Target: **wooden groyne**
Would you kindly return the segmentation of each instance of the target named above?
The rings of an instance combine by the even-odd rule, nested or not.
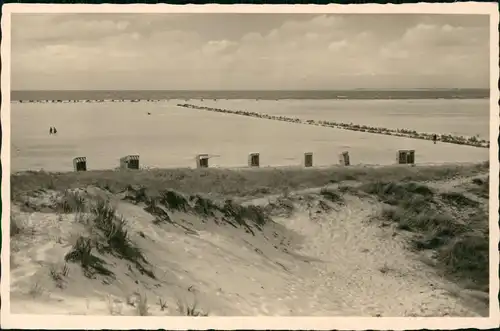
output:
[[[433,140],[434,133],[425,133],[407,129],[393,129],[348,123],[328,121],[323,121],[307,120],[284,116],[278,116],[254,112],[238,110],[233,110],[195,105],[194,104],[177,104],[177,106],[187,108],[229,114],[272,120],[294,123],[327,127],[346,130],[364,132],[422,140]],[[471,137],[457,136],[449,134],[436,134],[437,141],[460,145],[465,145],[482,148],[489,148],[491,142],[475,137]]]

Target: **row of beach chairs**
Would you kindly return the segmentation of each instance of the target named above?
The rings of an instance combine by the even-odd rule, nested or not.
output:
[[[415,164],[415,150],[397,150],[396,163],[399,164],[408,164],[412,165]],[[128,155],[121,158],[119,164],[121,169],[140,169],[139,155]],[[87,171],[87,157],[77,157],[73,159],[73,166],[75,171]],[[210,156],[209,154],[198,154],[195,159],[196,159],[196,168],[208,168]],[[260,167],[260,153],[250,153],[248,156],[248,166],[252,168],[256,168]],[[349,152],[346,151],[339,154],[339,164],[343,166],[351,166]],[[303,162],[303,167],[313,167],[313,153],[309,152],[304,153]]]

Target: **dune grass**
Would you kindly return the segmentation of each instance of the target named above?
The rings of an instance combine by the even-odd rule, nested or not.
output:
[[[459,192],[444,192],[442,193],[441,194],[441,199],[445,200],[451,205],[458,207],[471,207],[475,208],[479,206],[480,204],[479,202],[470,198]]]
[[[489,175],[488,177],[484,179],[478,178],[474,178],[472,181],[472,185],[468,189],[471,193],[475,194],[483,198],[488,198],[489,196]]]
[[[286,217],[290,217],[296,209],[296,208],[293,202],[290,198],[284,196],[280,196],[274,201],[269,201],[269,202],[265,207],[265,209],[269,215]]]
[[[61,266],[53,265],[50,267],[50,271],[49,272],[52,279],[55,283],[58,288],[63,289],[65,285],[65,278],[68,276],[69,272],[69,268],[67,264],[65,262],[65,264]]]
[[[57,212],[67,213],[82,212],[86,209],[85,201],[84,197],[80,194],[78,192],[74,192],[69,190],[65,190],[63,194],[60,198],[56,200],[55,204],[55,208]]]
[[[107,254],[133,262],[137,269],[153,278],[155,277],[141,251],[129,237],[126,220],[119,216],[109,202],[103,199],[88,200],[70,189],[94,185],[113,193],[125,193],[125,200],[143,206],[146,211],[156,217],[156,223],[171,222],[173,213],[191,213],[205,219],[210,217],[235,226],[242,226],[252,233],[254,228],[260,229],[270,220],[273,213],[291,214],[295,206],[283,192],[347,181],[355,181],[362,184],[356,191],[374,196],[385,204],[381,217],[397,224],[397,228],[414,233],[413,246],[419,250],[435,250],[439,267],[449,276],[468,281],[475,287],[486,291],[488,287],[488,216],[480,210],[481,204],[460,192],[438,192],[423,182],[484,174],[488,169],[488,162],[466,165],[365,167],[339,167],[306,169],[296,168],[265,168],[254,170],[206,169],[173,169],[139,170],[132,177],[128,172],[112,171],[93,171],[78,173],[25,172],[13,175],[11,180],[13,200],[21,199],[26,193],[44,188],[64,192],[53,208],[62,213],[90,213],[85,225],[93,231],[79,237],[65,258],[67,262],[78,263],[90,278],[97,274],[114,277],[98,254]],[[233,201],[235,197],[257,197],[265,194],[276,194],[282,197],[266,207],[244,206]],[[488,197],[489,187],[487,180],[475,179],[469,183],[469,192],[484,199]],[[340,202],[343,194],[353,193],[349,191],[322,189],[319,195],[326,201]],[[14,237],[23,230],[15,219],[11,224],[11,233]]]
[[[10,235],[11,237],[15,237],[21,234],[23,230],[23,226],[20,223],[18,218],[16,217],[12,217],[11,215],[10,222]]]
[[[138,299],[136,305],[136,312],[138,316],[146,316],[150,315],[148,301],[147,295],[145,294],[139,294]]]
[[[342,196],[335,190],[328,189],[326,188],[322,188],[319,194],[327,200],[333,202],[338,202],[342,201]]]
[[[98,199],[96,203],[91,210],[94,216],[92,222],[93,226],[97,229],[101,231],[106,241],[106,245],[101,247],[103,251],[105,251],[119,255],[119,257],[132,261],[136,261],[140,260],[144,261],[144,257],[138,248],[131,242],[126,229],[126,220],[116,215],[116,210],[106,201],[102,199]]]
[[[72,247],[70,251],[65,255],[65,261],[72,263],[78,263],[82,268],[86,277],[93,278],[96,274],[106,276],[114,277],[114,274],[110,270],[106,268],[104,260],[100,258],[93,254],[94,246],[90,237],[80,236]]]
[[[208,312],[204,312],[204,311],[198,308],[198,304],[195,300],[192,305],[185,303],[184,303],[179,300],[177,302],[178,310],[181,314],[181,315],[197,317],[205,317],[209,315]]]
[[[133,262],[139,271],[146,274],[151,278],[155,278],[154,273],[145,267],[148,263],[138,246],[135,245],[130,238],[126,226],[126,220],[118,216],[113,206],[108,201],[97,197],[90,209],[91,217],[86,222],[87,228],[91,231],[87,236],[83,235],[78,238],[70,251],[65,257],[66,261],[80,264],[88,277],[92,277],[95,273],[107,276],[113,276],[112,272],[105,267],[105,262],[93,253],[94,249],[101,254],[110,254],[119,258]]]
[[[488,217],[480,207],[480,203],[467,197],[461,192],[452,192],[438,193],[423,184],[411,183],[375,182],[362,185],[361,189],[367,193],[372,194],[386,204],[380,216],[384,219],[396,223],[399,229],[412,232],[416,234],[412,242],[415,249],[420,250],[434,250],[438,266],[447,275],[465,283],[470,288],[488,291],[489,287],[489,254]],[[466,216],[471,214],[477,215],[472,223]],[[449,206],[453,207],[458,210],[453,212]]]
[[[11,176],[11,184],[12,196],[14,200],[23,193],[42,188],[50,188],[60,191],[92,185],[100,187],[114,193],[121,192],[131,187],[140,187],[147,188],[149,195],[157,194],[167,188],[189,194],[212,194],[235,197],[254,196],[260,196],[268,194],[279,194],[286,190],[294,190],[312,187],[320,187],[332,183],[350,180],[355,180],[361,182],[373,181],[383,178],[387,181],[400,182],[450,179],[459,176],[469,176],[485,172],[489,167],[488,161],[483,163],[462,165],[419,166],[411,167],[397,165],[393,166],[375,167],[356,166],[346,167],[335,166],[328,168],[263,168],[255,170],[251,169],[159,169],[135,171],[132,177],[129,172],[110,171],[99,171],[54,173],[29,171],[15,174]]]
[[[190,196],[190,200],[193,205],[193,209],[196,213],[202,217],[214,217],[215,215],[215,211],[219,209],[219,206],[212,200],[204,197],[198,194],[195,194]]]
[[[271,220],[264,208],[252,205],[248,206],[243,206],[235,202],[231,199],[226,199],[222,202],[218,203],[211,199],[198,194],[190,195],[186,195],[173,190],[163,190],[158,194],[149,196],[146,192],[146,205],[145,210],[157,217],[156,224],[164,222],[172,223],[170,213],[175,212],[192,213],[204,219],[209,217],[222,220],[229,223],[233,221],[245,227],[253,233],[250,224],[260,229]]]

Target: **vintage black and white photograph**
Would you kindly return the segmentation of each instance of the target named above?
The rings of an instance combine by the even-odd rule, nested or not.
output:
[[[261,11],[171,11],[167,10],[132,12],[117,4],[114,11],[78,10],[92,5],[37,10],[7,11],[2,18],[2,65],[10,68],[2,72],[2,113],[2,169],[10,184],[4,180],[2,225],[11,236],[3,240],[10,254],[2,257],[9,283],[2,291],[13,324],[15,315],[120,316],[143,318],[150,316],[188,316],[200,321],[219,316],[282,317],[446,317],[498,318],[498,276],[492,289],[490,257],[490,224],[498,224],[498,213],[489,207],[498,206],[498,90],[498,10],[494,4],[477,4],[481,10],[456,12],[398,11],[348,12],[339,10],[280,10],[265,5]]]

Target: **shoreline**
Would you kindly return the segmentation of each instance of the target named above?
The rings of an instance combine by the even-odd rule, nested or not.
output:
[[[213,101],[222,100],[230,100],[281,101],[291,100],[302,101],[312,100],[319,101],[326,101],[331,100],[340,101],[344,100],[349,101],[357,100],[376,101],[405,100],[488,100],[489,96],[466,96],[444,97],[417,97],[413,96],[405,97],[348,97],[343,97],[339,96],[334,98],[306,98],[294,97],[273,98],[269,97],[251,98],[231,97],[233,98],[211,98],[213,97],[197,98],[192,97],[190,98],[181,97],[163,98],[150,98],[140,99],[134,98],[98,99],[89,99],[85,98],[77,99],[38,99],[34,98],[28,99],[11,99],[11,103],[91,103],[114,102],[166,102],[174,100],[197,101],[209,100]]]

